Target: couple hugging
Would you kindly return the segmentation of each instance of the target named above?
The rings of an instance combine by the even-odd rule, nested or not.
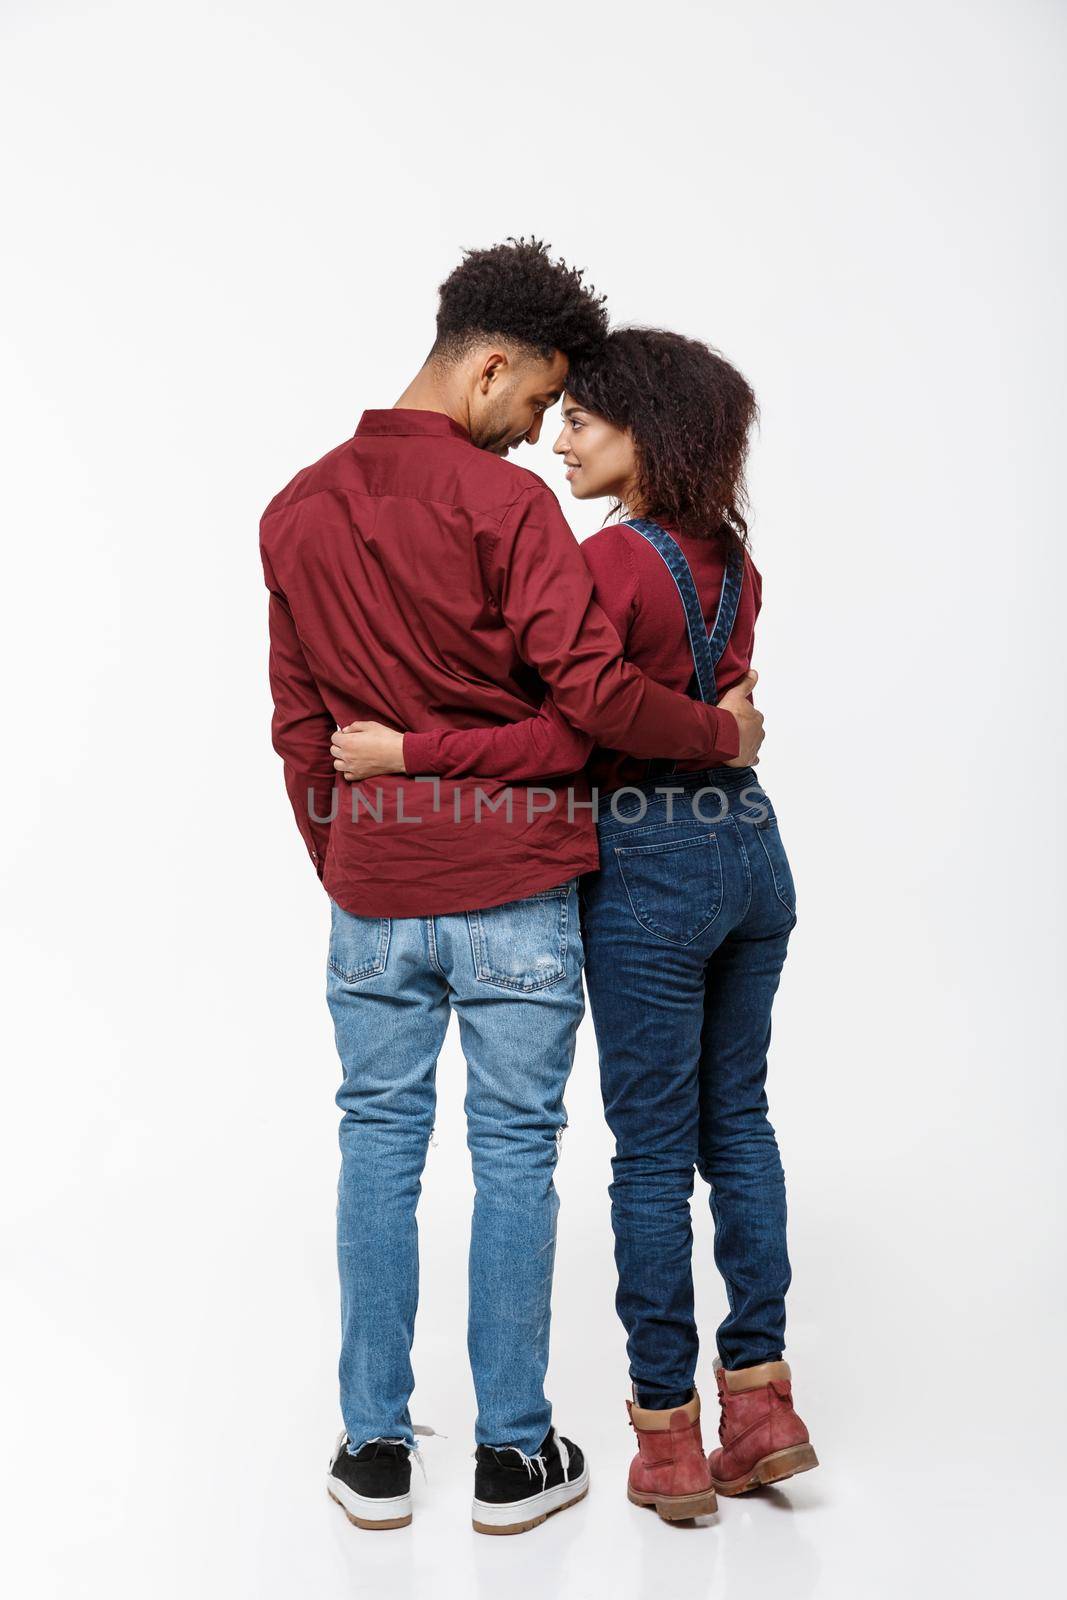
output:
[[[354,436],[297,475],[263,513],[260,542],[269,600],[273,736],[299,829],[331,903],[327,990],[342,1067],[337,1243],[342,1305],[340,1396],[344,1428],[329,1466],[328,1491],[360,1528],[387,1529],[410,1523],[412,1345],[418,1294],[417,1198],[435,1113],[435,1065],[454,1010],[469,1074],[465,1106],[476,1193],[470,1237],[468,1350],[477,1398],[473,1523],[484,1534],[522,1533],[585,1496],[590,1472],[580,1445],[556,1431],[545,1390],[558,1201],[553,1178],[586,979],[598,1047],[605,1113],[616,1143],[610,1192],[621,1319],[626,1331],[637,1451],[628,1476],[628,1499],[674,1521],[714,1512],[716,1501],[817,1465],[783,1358],[788,1267],[784,1176],[764,1093],[771,1011],[796,914],[794,885],[773,807],[753,769],[764,734],[750,670],[761,583],[746,546],[744,467],[756,400],[742,375],[706,345],[665,331],[609,327],[602,297],[536,239],[469,252],[441,287],[435,342],[422,368],[391,408],[364,412]],[[695,1170],[707,1184],[730,1313],[716,1332],[720,1446],[706,1456],[701,1437],[690,1209]],[[555,449],[575,498],[611,500],[616,519],[579,547],[550,488],[508,456],[540,435],[546,411],[563,401]]]

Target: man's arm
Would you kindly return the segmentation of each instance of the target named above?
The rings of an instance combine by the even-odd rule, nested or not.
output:
[[[710,764],[723,764],[738,757],[741,742],[738,718],[722,708],[710,706],[663,687],[623,658],[620,637],[594,598],[591,574],[550,490],[542,486],[525,491],[509,509],[487,554],[488,578],[521,656],[545,680],[561,717],[605,746],[634,755],[706,760]]]
[[[275,579],[266,552],[262,553],[264,573],[269,593],[269,675],[273,699],[272,744],[283,760],[285,783],[297,824],[320,880],[324,872],[331,823],[315,820],[332,816],[336,779],[329,748],[336,724],[322,700],[303,651],[289,606]]]

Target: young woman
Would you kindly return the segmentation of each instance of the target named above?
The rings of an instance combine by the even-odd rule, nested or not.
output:
[[[783,1359],[788,1262],[784,1176],[764,1094],[771,1011],[796,914],[794,885],[775,814],[751,767],[703,768],[642,761],[592,745],[547,703],[536,718],[494,729],[435,729],[411,735],[363,722],[335,736],[335,766],[353,778],[398,771],[527,779],[576,772],[586,760],[599,797],[600,870],[582,879],[582,928],[606,1115],[616,1141],[611,1195],[618,1275],[617,1309],[627,1332],[634,1399],[628,1405],[639,1448],[629,1473],[629,1497],[671,1521],[713,1511],[716,1492],[734,1495],[818,1465],[807,1430],[793,1408],[789,1367]],[[623,328],[592,358],[572,364],[563,401],[563,429],[555,446],[576,499],[610,498],[628,514],[582,544],[600,603],[618,629],[626,656],[664,684],[714,702],[728,689],[756,682],[750,668],[762,581],[747,552],[744,467],[757,402],[743,376],[701,343],[661,331]],[[690,1207],[695,1169],[709,1186],[717,1264],[725,1282],[730,1312],[717,1331],[721,1446],[707,1459],[701,1443]]]

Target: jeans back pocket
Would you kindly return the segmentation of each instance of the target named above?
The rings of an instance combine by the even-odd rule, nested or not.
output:
[[[385,972],[391,935],[391,919],[382,917],[364,917],[347,912],[335,902],[331,901],[331,928],[328,959],[329,972],[343,983],[353,984]]]
[[[794,919],[794,926],[796,919],[796,892],[790,865],[781,839],[777,821],[773,814],[769,819],[756,825],[755,830],[768,864],[777,898]]]
[[[503,905],[467,912],[476,976],[480,981],[525,994],[551,986],[565,977],[572,882]]]
[[[712,832],[658,843],[615,847],[615,855],[624,887],[637,922],[649,932],[674,944],[689,944],[717,918],[723,903],[722,869],[717,835]]]

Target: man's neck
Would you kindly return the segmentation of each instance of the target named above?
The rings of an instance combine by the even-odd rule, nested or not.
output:
[[[394,404],[394,409],[414,409],[434,412],[446,415],[470,433],[470,416],[464,398],[445,380],[429,366],[424,366]]]

